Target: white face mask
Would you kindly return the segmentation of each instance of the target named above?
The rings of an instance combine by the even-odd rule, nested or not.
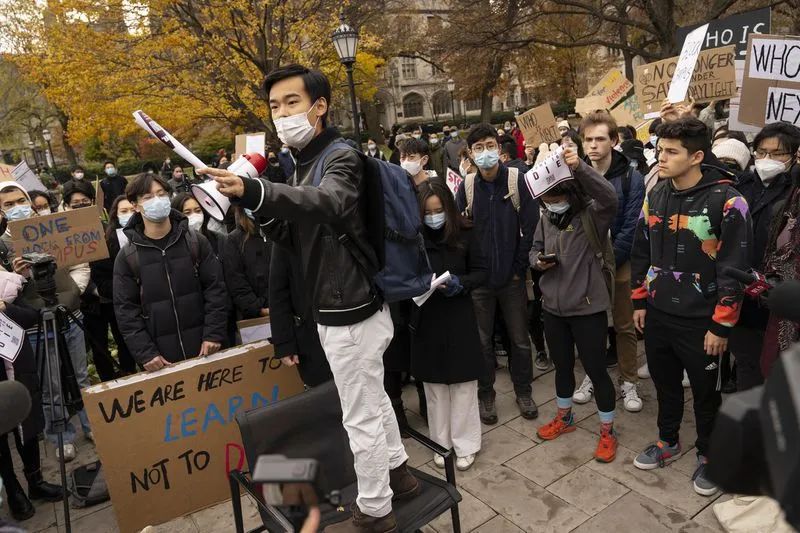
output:
[[[651,135],[649,139],[651,144],[655,148],[657,145],[658,140],[658,136],[654,135]]]
[[[204,219],[203,214],[198,213],[194,213],[188,216],[188,225],[190,229],[197,231],[201,229]]]
[[[464,165],[460,165],[459,170],[460,174],[462,177],[466,177],[468,173],[469,167],[465,167]]]
[[[430,138],[429,141],[430,145],[432,146],[436,146],[440,143],[439,142],[438,138]]]
[[[287,145],[299,149],[303,149],[313,139],[317,124],[320,117],[318,117],[313,126],[308,119],[308,113],[313,110],[317,102],[315,101],[308,111],[286,117],[278,118],[273,121],[275,125],[277,135],[282,142]]]
[[[549,211],[556,214],[562,214],[569,210],[570,206],[569,202],[565,201],[555,203],[544,203]]]
[[[82,180],[84,177],[84,173],[82,172],[75,172],[74,174],[74,178],[77,180]]]
[[[370,152],[374,152],[376,150],[377,146],[374,144],[371,143],[367,145]]]
[[[37,211],[38,215],[41,216],[45,216],[51,214],[52,214],[52,210],[48,207],[49,208],[44,208]]]
[[[786,170],[787,163],[783,163],[769,158],[755,160],[755,168],[758,175],[764,184],[770,183],[774,178],[782,173]]]
[[[412,176],[416,176],[420,171],[422,167],[421,161],[413,161],[408,160],[401,162],[401,167],[405,170]]]

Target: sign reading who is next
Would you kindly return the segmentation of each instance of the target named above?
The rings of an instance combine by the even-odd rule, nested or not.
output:
[[[791,123],[796,125],[800,124],[800,37],[769,35],[751,35],[749,43],[742,88],[741,107],[739,111],[739,121],[759,127],[769,123],[782,121]]]

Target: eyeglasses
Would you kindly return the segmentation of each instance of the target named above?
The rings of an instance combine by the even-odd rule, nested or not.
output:
[[[762,159],[768,157],[771,159],[783,159],[789,157],[791,154],[785,151],[779,151],[771,152],[761,149],[757,149],[755,152],[755,157],[758,159]]]
[[[477,143],[472,146],[472,151],[477,154],[479,154],[486,150],[492,151],[493,150],[497,150],[499,147],[497,143],[490,143],[485,144]]]
[[[155,194],[149,193],[142,195],[141,200],[142,203],[157,197],[161,198],[170,196],[168,195],[170,194],[166,191],[162,190]]]

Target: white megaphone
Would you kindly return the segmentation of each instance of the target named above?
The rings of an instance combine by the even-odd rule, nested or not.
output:
[[[199,184],[191,185],[191,192],[203,210],[216,220],[222,222],[230,206],[230,200],[218,191],[216,182],[212,180]],[[263,155],[256,153],[243,155],[226,169],[243,178],[257,178],[266,168],[267,162]]]

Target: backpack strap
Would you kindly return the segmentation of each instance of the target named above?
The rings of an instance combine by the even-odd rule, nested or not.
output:
[[[707,203],[708,215],[711,227],[710,230],[720,241],[721,237],[721,227],[723,216],[723,211],[729,189],[729,185],[724,184],[714,187],[710,194],[710,197]]]
[[[475,183],[476,173],[472,173],[465,176],[463,186],[464,186],[466,201],[466,207],[464,213],[467,218],[472,218],[472,208],[474,197],[474,189]]]
[[[521,201],[519,193],[519,169],[512,167],[508,167],[508,188],[509,192],[506,198],[510,198],[513,206],[516,212],[519,213],[521,206]]]
[[[189,249],[192,260],[195,276],[199,277],[199,265],[200,261],[199,240],[196,232],[189,228],[186,237],[186,241]]]
[[[138,252],[137,246],[130,242],[130,241],[124,245],[120,252],[124,255],[125,260],[131,271],[137,284],[141,286]]]
[[[340,149],[354,149],[343,141],[337,141],[328,145],[319,156],[314,168],[312,186],[319,186],[324,176],[323,175],[324,167],[328,156],[334,151]]]
[[[589,211],[588,207],[581,211],[580,217],[582,224],[585,229],[585,233],[594,254],[597,257],[601,264],[604,264],[604,247],[601,243],[595,222]]]
[[[634,166],[635,162],[631,162],[628,167],[627,173],[623,176],[622,181],[623,206],[627,206],[627,201],[630,194],[631,185],[632,179],[632,174],[635,168]]]

